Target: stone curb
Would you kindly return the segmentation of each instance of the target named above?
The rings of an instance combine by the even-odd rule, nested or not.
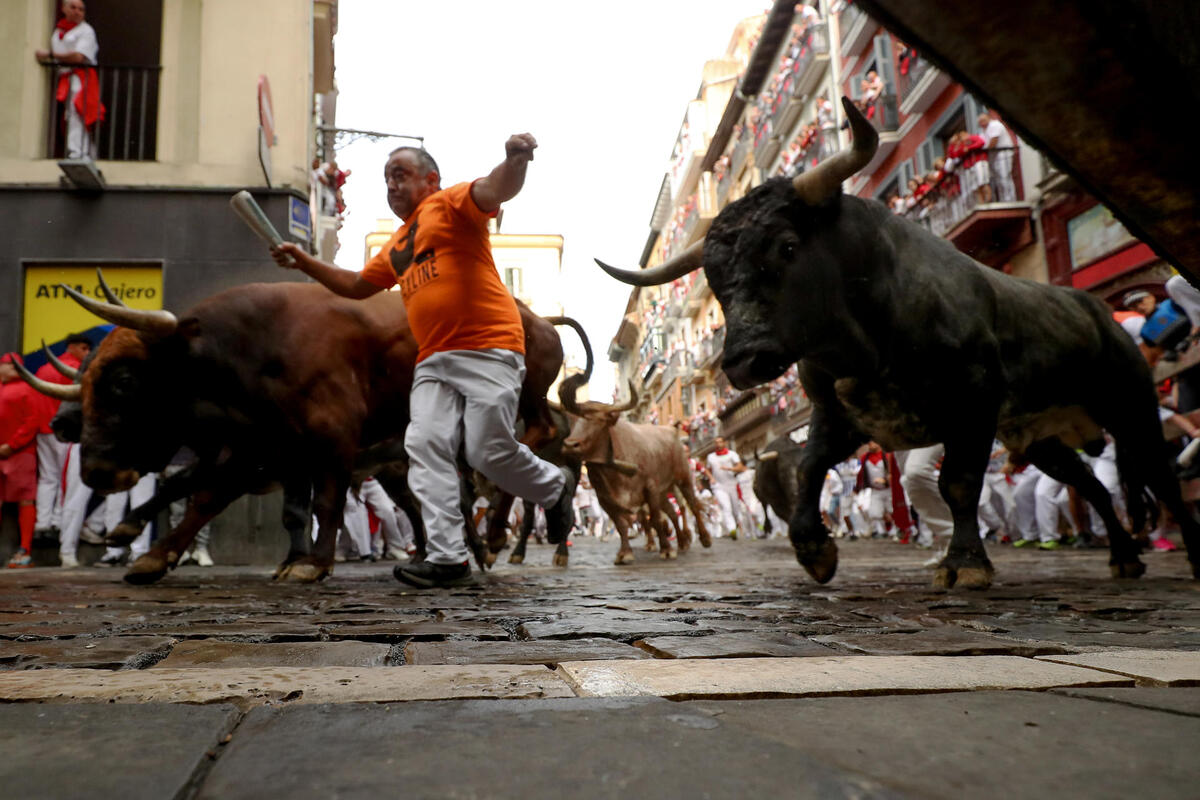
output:
[[[399,667],[318,667],[194,668],[108,671],[91,669],[55,669],[0,673],[0,702],[234,703],[244,708],[270,703],[321,703],[390,702],[460,699],[519,699],[654,696],[672,699],[882,695],[1006,689],[1040,690],[1053,688],[1134,686],[1135,678],[1090,664],[1054,662],[1118,654],[1029,658],[1013,656],[863,656],[587,661],[563,662],[553,671],[541,666],[497,665],[411,665]],[[1141,651],[1147,659],[1158,651]]]
[[[1038,660],[1093,669],[1136,679],[1139,685],[1176,687],[1181,686],[1200,686],[1200,652],[1135,649],[1102,651],[1070,655],[1039,656]]]
[[[649,695],[678,700],[694,699],[893,694],[1000,689],[1039,689],[1092,686],[1129,686],[1134,682],[1129,678],[1084,668],[1013,656],[940,657],[934,656],[854,656],[832,657],[625,661],[617,662],[569,662],[560,664],[559,671],[580,696],[621,697]]]

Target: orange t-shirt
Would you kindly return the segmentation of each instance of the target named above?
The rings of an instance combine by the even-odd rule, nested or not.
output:
[[[437,351],[503,349],[524,354],[524,333],[521,318],[513,297],[501,281],[492,257],[486,219],[493,215],[481,210],[470,195],[471,183],[460,183],[426,197],[389,241],[364,267],[361,278],[384,289],[399,284],[413,334],[419,344],[418,363]]]

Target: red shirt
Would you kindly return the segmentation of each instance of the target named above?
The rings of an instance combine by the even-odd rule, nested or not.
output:
[[[38,410],[37,401],[38,393],[21,379],[0,385],[0,444],[8,444],[14,455],[24,452],[33,452],[35,436],[38,430]]]

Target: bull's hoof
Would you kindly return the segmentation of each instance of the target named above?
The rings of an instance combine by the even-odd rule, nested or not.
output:
[[[116,547],[130,545],[141,533],[141,529],[133,525],[122,522],[105,535],[105,544]]]
[[[564,554],[555,553],[553,557],[553,565],[557,567],[568,567],[569,556]]]
[[[488,550],[485,555],[485,561],[488,567],[491,567],[496,562],[497,558],[497,553],[493,551]]]
[[[1114,579],[1135,579],[1141,577],[1145,572],[1145,564],[1135,557],[1132,561],[1110,563],[1110,570],[1111,574]]]
[[[958,570],[956,585],[960,588],[980,590],[989,588],[992,584],[995,570],[989,567],[963,567]]]
[[[124,576],[126,582],[135,585],[146,585],[156,582],[166,575],[168,568],[168,562],[163,556],[151,553],[147,553],[136,560],[130,567]]]
[[[662,560],[673,560],[677,558],[678,553],[674,550],[667,549],[662,551],[661,556]]]
[[[279,580],[303,583],[314,583],[331,575],[333,570],[332,565],[325,566],[310,562],[300,561],[287,565],[279,576]]]
[[[935,569],[932,581],[932,587],[940,590],[948,590],[954,586],[957,578],[957,571],[950,567],[940,566]]]
[[[520,552],[514,551],[510,556],[508,560],[509,564],[522,564],[525,559],[525,552]]]
[[[699,540],[702,547],[707,548],[711,548],[712,544],[712,539],[710,535],[705,531],[699,535]]]
[[[619,552],[614,562],[614,564],[619,566],[634,563],[634,555],[632,551],[623,551]]]
[[[658,550],[657,542],[649,537],[647,537],[647,541],[645,545],[645,550],[648,552],[654,552]]]
[[[838,561],[837,546],[832,540],[827,538],[819,542],[805,543],[796,547],[798,561],[806,570],[813,579],[822,584],[828,583],[835,575]]]

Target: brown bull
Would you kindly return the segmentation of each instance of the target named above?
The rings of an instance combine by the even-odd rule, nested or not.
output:
[[[576,384],[568,379],[560,388],[560,399],[564,408],[577,418],[570,435],[563,445],[564,454],[583,459],[600,503],[615,525],[620,537],[620,547],[614,564],[633,563],[634,555],[627,536],[642,506],[648,507],[650,524],[658,533],[662,558],[675,558],[669,542],[670,529],[669,516],[674,513],[667,499],[668,491],[685,500],[695,519],[699,540],[704,547],[710,547],[711,543],[693,487],[690,467],[677,431],[672,427],[631,423],[621,418],[621,414],[636,404],[636,393],[631,385],[632,398],[626,405],[610,405],[591,401],[580,404],[575,399]],[[678,540],[679,552],[689,549],[691,535],[685,519]],[[614,468],[614,464],[635,464],[636,471]]]
[[[127,579],[142,583],[158,579],[173,565],[201,526],[242,494],[282,486],[299,497],[311,489],[319,534],[313,553],[299,550],[296,540],[279,575],[306,582],[331,573],[335,539],[356,457],[402,435],[408,421],[408,396],[417,352],[400,297],[386,293],[362,302],[344,300],[312,284],[254,284],[229,290],[198,304],[180,320],[167,312],[138,311],[80,296],[75,299],[98,315],[121,326],[102,343],[80,384],[68,388],[82,405],[82,469],[85,482],[103,492],[124,489],[141,474],[161,469],[181,445],[196,451],[200,465],[185,488],[193,499],[183,523],[134,565]],[[528,368],[519,406],[527,441],[535,443],[554,434],[545,395],[562,359],[561,343],[552,325],[521,306],[526,338]]]

